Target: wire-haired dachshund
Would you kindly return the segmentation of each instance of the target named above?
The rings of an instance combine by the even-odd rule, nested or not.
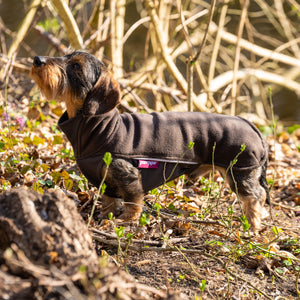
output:
[[[136,219],[142,211],[143,197],[148,191],[180,176],[186,174],[196,178],[210,171],[212,167],[219,171],[227,180],[232,190],[237,193],[243,204],[244,212],[254,231],[258,231],[261,224],[261,214],[264,203],[269,200],[269,195],[266,177],[268,154],[266,143],[254,125],[242,118],[211,113],[191,112],[169,112],[145,114],[135,113],[130,114],[126,113],[120,114],[116,107],[120,102],[120,87],[103,63],[93,56],[83,51],[76,51],[71,54],[61,57],[34,57],[31,75],[46,98],[64,101],[66,105],[66,111],[61,117],[58,124],[72,144],[77,162],[82,172],[92,184],[98,187],[104,175],[106,167],[103,161],[104,153],[111,152],[113,159],[105,179],[107,187],[103,196],[102,207],[103,217],[112,212],[122,220]],[[119,212],[117,203],[118,197],[124,200],[124,212]]]

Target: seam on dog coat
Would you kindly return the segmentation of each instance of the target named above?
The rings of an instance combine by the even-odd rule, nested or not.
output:
[[[237,162],[233,165],[233,169],[244,170],[250,170],[263,165],[267,159],[266,144],[257,128],[243,118],[210,113],[192,112],[169,112],[145,114],[134,113],[130,114],[126,113],[120,114],[116,108],[104,114],[85,115],[81,113],[73,118],[69,119],[66,111],[61,117],[58,123],[60,128],[66,135],[73,146],[75,157],[80,168],[89,181],[97,187],[101,181],[100,171],[103,164],[103,156],[106,152],[110,152],[114,158],[122,158],[127,160],[137,167],[136,159],[144,159],[160,161],[162,166],[157,169],[140,169],[144,191],[160,185],[167,179],[171,180],[191,170],[195,169],[201,164],[214,164],[226,169],[239,153]],[[246,146],[245,150],[240,154],[242,143]],[[193,149],[188,148],[190,142],[194,142]]]

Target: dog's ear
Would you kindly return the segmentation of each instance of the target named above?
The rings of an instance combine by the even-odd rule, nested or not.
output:
[[[98,80],[91,91],[88,94],[85,100],[83,108],[83,115],[89,115],[102,114],[107,112],[111,110],[117,106],[120,102],[120,88],[118,83],[113,79],[112,75],[108,70],[103,70]]]

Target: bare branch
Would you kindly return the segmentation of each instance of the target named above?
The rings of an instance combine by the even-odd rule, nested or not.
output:
[[[170,55],[169,49],[162,35],[162,30],[160,22],[158,17],[156,13],[153,1],[149,0],[146,0],[146,6],[149,14],[151,18],[157,38],[161,48],[163,58],[170,72],[175,79],[180,88],[184,91],[185,94],[187,94],[188,87],[185,79],[182,75],[173,61]],[[202,104],[204,103],[199,102],[195,96],[194,94],[192,97],[194,105],[201,111],[208,111],[208,109]]]
[[[62,0],[53,0],[53,4],[54,4],[59,15],[63,21],[65,26],[66,31],[71,45],[73,47],[76,49],[81,49],[83,46],[83,42],[79,29],[75,20],[72,14],[72,13],[67,5],[66,1]]]
[[[290,65],[300,67],[300,59],[298,59],[276,52],[278,51],[273,51],[256,45],[256,44],[251,43],[244,39],[240,39],[240,44],[241,48],[245,49],[250,52],[254,53],[259,56],[268,58],[268,59],[276,61]],[[226,30],[221,29],[220,32],[222,39],[230,43],[231,43],[235,44],[237,40],[237,36],[228,32],[224,31]],[[210,32],[212,33],[216,32],[218,27],[217,26],[214,22],[211,22],[210,27]]]
[[[240,69],[236,74],[236,80],[240,80],[250,76],[254,76],[260,80],[265,82],[274,83],[285,87],[299,94],[300,88],[300,84],[293,80],[287,79],[283,76],[269,72],[261,70],[253,69]],[[231,82],[233,77],[233,70],[224,73],[218,76],[212,80],[209,87],[209,92],[214,93]],[[200,101],[206,101],[207,95],[206,93],[202,93],[198,96]]]

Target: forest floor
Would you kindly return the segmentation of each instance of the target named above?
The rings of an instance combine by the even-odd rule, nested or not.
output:
[[[278,127],[276,137],[272,134],[268,134],[269,154],[270,161],[267,176],[271,189],[271,205],[266,204],[265,208],[269,215],[263,221],[262,231],[256,236],[251,235],[248,230],[244,231],[245,222],[241,218],[242,213],[239,202],[218,174],[195,183],[189,181],[185,178],[181,178],[161,188],[156,189],[145,197],[145,211],[149,214],[139,223],[118,223],[113,220],[100,220],[101,201],[98,201],[90,228],[93,239],[94,247],[99,255],[108,255],[109,260],[132,275],[136,281],[163,291],[172,290],[183,295],[183,299],[296,299],[300,297],[299,277],[300,269],[300,133],[299,126],[283,130]],[[48,103],[41,101],[38,93],[31,82],[26,79],[9,84],[7,91],[6,104],[1,108],[0,177],[0,193],[23,185],[42,193],[50,188],[61,189],[76,203],[79,212],[84,220],[88,220],[97,190],[89,185],[76,166],[71,146],[64,136],[58,129],[56,123],[63,109],[59,103],[54,102]]]

